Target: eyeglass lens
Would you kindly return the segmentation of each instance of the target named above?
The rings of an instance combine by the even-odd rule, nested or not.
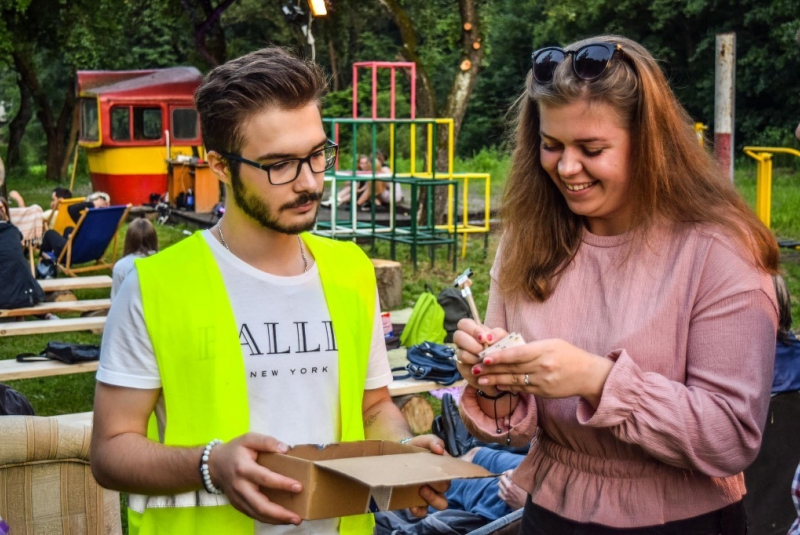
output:
[[[598,77],[602,74],[613,54],[613,50],[611,51],[606,47],[598,45],[588,45],[578,50],[574,55],[573,64],[575,72],[579,77],[585,80],[592,80]]]
[[[535,80],[541,83],[546,83],[551,81],[553,77],[555,69],[565,58],[565,54],[563,50],[552,48],[554,49],[546,49],[537,54],[534,60],[533,72]]]
[[[337,152],[337,147],[333,146],[328,146],[313,153],[306,158],[300,159],[290,159],[279,162],[270,166],[269,170],[271,182],[276,185],[282,184],[293,181],[299,176],[301,169],[303,163],[307,161],[312,172],[317,173],[323,172],[331,168],[334,164]]]

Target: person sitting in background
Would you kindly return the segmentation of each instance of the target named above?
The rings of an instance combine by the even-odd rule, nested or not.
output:
[[[108,194],[103,192],[95,192],[87,197],[85,201],[73,204],[67,207],[68,212],[70,217],[75,224],[79,221],[82,213],[89,208],[101,208],[110,206],[110,198]],[[52,229],[45,232],[42,239],[41,254],[49,254],[57,259],[60,255],[74,227],[70,226],[65,229],[63,235]]]
[[[51,199],[50,208],[44,211],[43,216],[48,228],[51,228],[56,219],[58,212],[58,207],[62,200],[72,198],[72,193],[68,188],[56,187],[51,194]]]
[[[158,251],[158,239],[156,231],[150,221],[144,218],[140,218],[133,221],[127,229],[124,246],[123,257],[115,263],[112,272],[112,285],[110,295],[112,301],[119,290],[123,282],[127,276],[134,268],[134,263],[137,258],[141,258],[152,255]]]
[[[372,194],[372,190],[375,189],[376,204],[381,205],[380,197],[383,193],[386,187],[385,182],[375,181],[358,181],[356,189],[357,197],[356,204],[363,210],[369,210],[369,204]],[[356,174],[366,175],[367,174],[372,174],[372,164],[369,157],[363,154],[358,157]],[[349,203],[352,198],[352,184],[349,183],[341,188],[337,194],[337,202],[339,206]]]
[[[383,175],[392,175],[392,170],[386,163],[386,157],[382,150],[378,150],[376,153],[376,158],[378,163],[379,173]],[[388,185],[388,183],[381,183],[385,185],[377,196],[381,203],[388,206],[392,202],[391,195],[391,189]],[[400,183],[395,183],[394,186],[395,195],[394,202],[398,203],[403,201],[403,191]]]
[[[32,306],[44,300],[44,293],[34,278],[23,251],[21,232],[11,223],[9,207],[5,198],[0,197],[0,279],[2,283],[0,287],[0,309],[8,309]]]

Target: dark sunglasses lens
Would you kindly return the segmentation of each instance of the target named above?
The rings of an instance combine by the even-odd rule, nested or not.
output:
[[[584,80],[592,80],[598,77],[602,74],[613,54],[614,51],[600,45],[589,45],[578,50],[574,57],[574,68],[577,75]]]
[[[563,51],[556,49],[548,49],[542,51],[535,55],[533,63],[533,74],[536,81],[540,83],[547,83],[552,81],[555,69],[564,60],[565,56]]]

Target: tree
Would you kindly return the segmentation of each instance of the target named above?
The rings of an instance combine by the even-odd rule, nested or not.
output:
[[[234,0],[224,0],[214,6],[210,0],[181,0],[181,4],[191,19],[193,26],[195,47],[210,67],[215,67],[227,61],[227,47],[224,29],[221,24],[222,13],[236,1]]]
[[[380,0],[400,30],[403,44],[401,54],[408,61],[414,62],[417,66],[418,92],[420,111],[424,116],[454,118],[454,135],[457,140],[470,98],[480,71],[484,52],[482,40],[482,28],[474,0],[458,0],[460,27],[457,52],[460,61],[455,69],[444,106],[439,106],[434,84],[419,49],[418,33],[410,17],[398,0]],[[436,8],[446,12],[446,7],[439,3],[435,3]],[[453,68],[447,70],[452,73]]]

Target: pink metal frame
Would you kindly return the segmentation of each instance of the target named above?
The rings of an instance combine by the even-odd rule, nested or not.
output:
[[[378,84],[377,69],[382,68],[387,68],[391,69],[391,110],[389,119],[395,119],[396,89],[396,69],[401,68],[410,69],[411,86],[410,95],[410,119],[416,118],[416,64],[413,62],[391,62],[371,61],[369,62],[357,62],[353,64],[353,118],[358,118],[358,68],[371,68],[372,115],[372,119],[378,119],[377,100]]]

